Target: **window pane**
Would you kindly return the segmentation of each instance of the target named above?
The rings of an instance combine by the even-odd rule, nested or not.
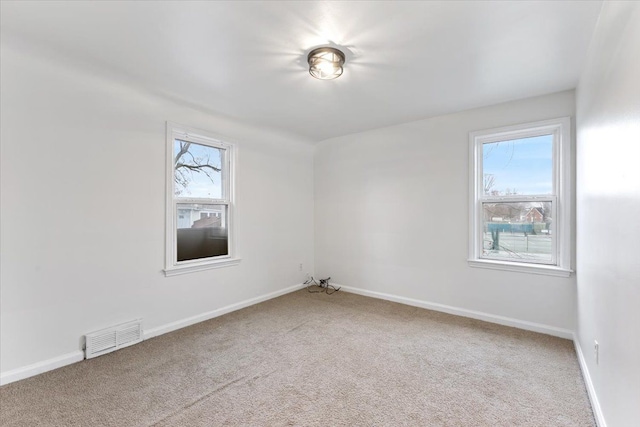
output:
[[[176,139],[174,139],[174,189],[176,197],[210,198],[219,199],[224,198],[222,183],[222,160],[224,156],[224,150],[217,148]]]
[[[498,203],[483,203],[483,244],[482,257],[487,258],[523,262],[553,263],[552,248],[552,215],[551,202],[502,202]]]
[[[228,255],[227,205],[201,204],[178,204],[176,216],[177,220],[177,261],[183,261]]]
[[[551,195],[553,190],[552,183],[553,178],[552,169],[553,161],[552,157],[553,135],[545,135],[541,136],[483,144],[483,168],[484,194],[496,196],[509,195]]]

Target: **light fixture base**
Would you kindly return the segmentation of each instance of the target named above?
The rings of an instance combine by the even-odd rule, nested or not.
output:
[[[309,67],[309,73],[315,78],[322,80],[329,80],[334,79],[342,75],[343,71],[343,66],[345,62],[345,56],[343,52],[335,48],[326,46],[314,49],[309,52],[307,60]]]

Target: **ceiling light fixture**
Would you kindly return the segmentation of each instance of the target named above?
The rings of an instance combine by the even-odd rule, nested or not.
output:
[[[322,47],[312,50],[308,55],[309,73],[317,79],[326,80],[334,79],[343,74],[343,66],[345,62],[345,56],[343,52],[335,48],[329,47]]]

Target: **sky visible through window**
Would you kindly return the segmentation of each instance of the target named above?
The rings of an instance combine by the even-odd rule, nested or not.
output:
[[[217,148],[194,143],[189,143],[187,151],[180,155],[181,149],[186,143],[177,139],[174,140],[175,182],[175,190],[176,196],[184,197],[205,198],[211,198],[218,199],[222,198],[222,175],[221,171],[222,157],[222,149]]]
[[[485,195],[547,195],[552,194],[553,136],[548,134],[541,136],[483,144],[483,168]]]

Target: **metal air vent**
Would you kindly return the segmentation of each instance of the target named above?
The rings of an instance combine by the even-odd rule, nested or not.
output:
[[[142,319],[138,319],[133,321],[114,326],[90,333],[85,335],[85,358],[87,359],[99,356],[137,343],[142,341]]]

